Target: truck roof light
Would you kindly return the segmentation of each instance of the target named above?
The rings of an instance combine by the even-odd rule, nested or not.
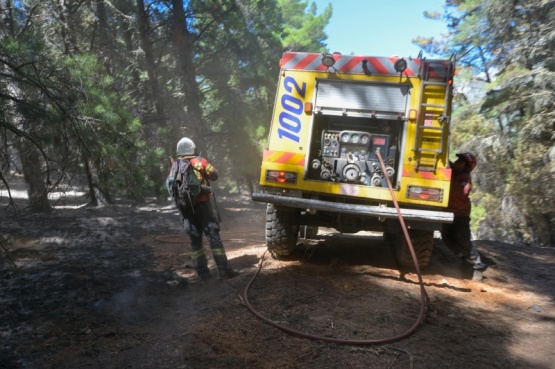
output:
[[[331,54],[322,54],[322,64],[328,68],[332,67],[335,63],[335,60]]]
[[[402,59],[398,59],[394,64],[394,67],[397,72],[401,73],[405,71],[407,67],[407,62],[404,58],[400,58]]]

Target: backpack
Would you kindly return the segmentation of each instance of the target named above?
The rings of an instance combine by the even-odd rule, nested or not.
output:
[[[199,171],[191,164],[189,159],[177,159],[172,170],[174,179],[173,188],[174,197],[178,205],[187,208],[188,206],[191,210],[196,203],[196,198],[201,192],[201,183],[195,171]]]

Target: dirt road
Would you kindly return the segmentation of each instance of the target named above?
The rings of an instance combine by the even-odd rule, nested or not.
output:
[[[0,233],[7,251],[0,249],[0,368],[370,368],[555,368],[555,250],[476,240],[483,255],[497,266],[488,268],[483,283],[470,281],[470,271],[438,242],[430,267],[424,271],[423,279],[430,301],[422,324],[409,337],[385,344],[365,345],[324,342],[290,334],[265,323],[249,311],[242,296],[264,253],[264,206],[242,199],[221,199],[222,234],[231,264],[242,273],[232,280],[197,282],[192,272],[189,245],[182,236],[176,211],[154,203],[147,205],[122,204],[96,209],[80,206],[79,199],[61,203],[52,214],[11,217],[2,204]],[[320,337],[352,341],[378,340],[402,335],[416,322],[420,307],[420,291],[416,274],[399,270],[392,253],[379,234],[344,235],[322,228],[316,240],[305,241],[293,259],[279,262],[266,254],[261,271],[248,293],[248,303],[263,316],[286,327]]]

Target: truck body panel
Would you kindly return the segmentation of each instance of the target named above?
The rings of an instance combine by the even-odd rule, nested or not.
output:
[[[283,55],[267,148],[263,152],[259,184],[262,191],[253,194],[253,200],[272,204],[272,215],[286,213],[292,226],[309,225],[322,225],[331,226],[341,231],[375,230],[392,231],[397,223],[392,194],[387,185],[387,178],[392,184],[394,194],[403,214],[408,217],[413,229],[429,230],[440,229],[442,223],[452,222],[453,214],[444,210],[448,204],[451,171],[448,165],[449,134],[454,66],[453,60],[440,60],[412,59],[287,52]],[[377,152],[383,157],[386,166],[381,168]]]

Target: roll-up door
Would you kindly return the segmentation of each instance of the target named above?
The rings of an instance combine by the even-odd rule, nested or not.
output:
[[[365,83],[342,81],[318,80],[315,105],[316,112],[329,115],[366,116],[374,116],[378,118],[391,119],[397,119],[400,115],[404,115],[406,111],[407,101],[409,94],[409,85],[393,84]]]

